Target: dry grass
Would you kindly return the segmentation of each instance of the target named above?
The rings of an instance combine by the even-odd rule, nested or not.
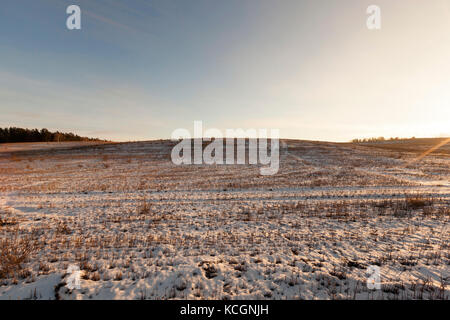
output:
[[[406,208],[415,210],[423,208],[428,206],[432,206],[434,201],[433,198],[424,196],[419,194],[417,195],[406,195],[405,198],[405,204]]]
[[[139,214],[146,215],[151,213],[151,209],[152,207],[150,202],[144,198],[143,198],[137,208],[137,213]]]
[[[35,250],[36,246],[28,237],[20,238],[16,234],[11,238],[0,239],[0,278],[15,277],[23,270],[23,264],[28,260],[30,256]]]

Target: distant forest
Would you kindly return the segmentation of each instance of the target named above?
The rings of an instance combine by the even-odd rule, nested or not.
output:
[[[399,137],[391,138],[387,139],[383,137],[372,137],[374,138],[355,139],[354,139],[350,142],[355,143],[371,143],[375,142],[394,141],[409,140],[413,140],[417,139],[415,137],[409,138],[397,138]]]
[[[0,128],[0,143],[30,142],[51,142],[74,141],[102,141],[99,139],[84,137],[79,136],[73,133],[65,133],[57,131],[55,132],[51,132],[45,128],[40,130],[36,129],[28,129],[13,127],[8,128]]]

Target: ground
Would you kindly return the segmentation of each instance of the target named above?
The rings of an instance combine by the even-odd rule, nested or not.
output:
[[[421,139],[420,144],[398,141],[367,144],[344,144],[290,140],[281,142],[280,170],[275,176],[261,176],[257,165],[173,165],[169,157],[174,143],[167,141],[63,145],[57,148],[44,144],[0,145],[0,299],[448,299],[450,275],[450,153],[448,144],[421,159],[420,154],[440,141]],[[369,266],[380,267],[381,290],[370,290],[366,284]],[[81,289],[70,290],[67,285],[70,276],[66,271],[71,264],[81,268]]]

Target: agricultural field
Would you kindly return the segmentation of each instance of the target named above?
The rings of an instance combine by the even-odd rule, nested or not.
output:
[[[170,155],[174,142],[164,140],[128,143],[65,143],[63,147],[52,147],[42,142],[14,147],[0,145],[0,299],[450,299],[450,148],[448,144],[423,157],[424,153],[442,140],[421,140],[420,144],[400,141],[366,144],[345,144],[292,140],[281,140],[279,172],[272,176],[262,176],[256,165],[173,165]],[[368,266],[379,266],[382,288],[373,291],[366,286]],[[80,288],[71,290],[66,285],[69,277],[68,268],[74,265],[81,269]]]

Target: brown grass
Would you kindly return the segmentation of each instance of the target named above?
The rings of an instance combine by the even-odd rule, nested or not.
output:
[[[412,195],[406,195],[405,198],[405,204],[407,209],[411,209],[415,210],[423,208],[428,206],[432,206],[433,204],[433,199],[429,197],[427,197],[420,195],[416,195],[410,196]]]
[[[16,233],[11,239],[6,238],[0,240],[0,278],[13,277],[20,273],[23,269],[23,265],[34,251],[36,247],[34,243],[28,238],[19,238]]]

